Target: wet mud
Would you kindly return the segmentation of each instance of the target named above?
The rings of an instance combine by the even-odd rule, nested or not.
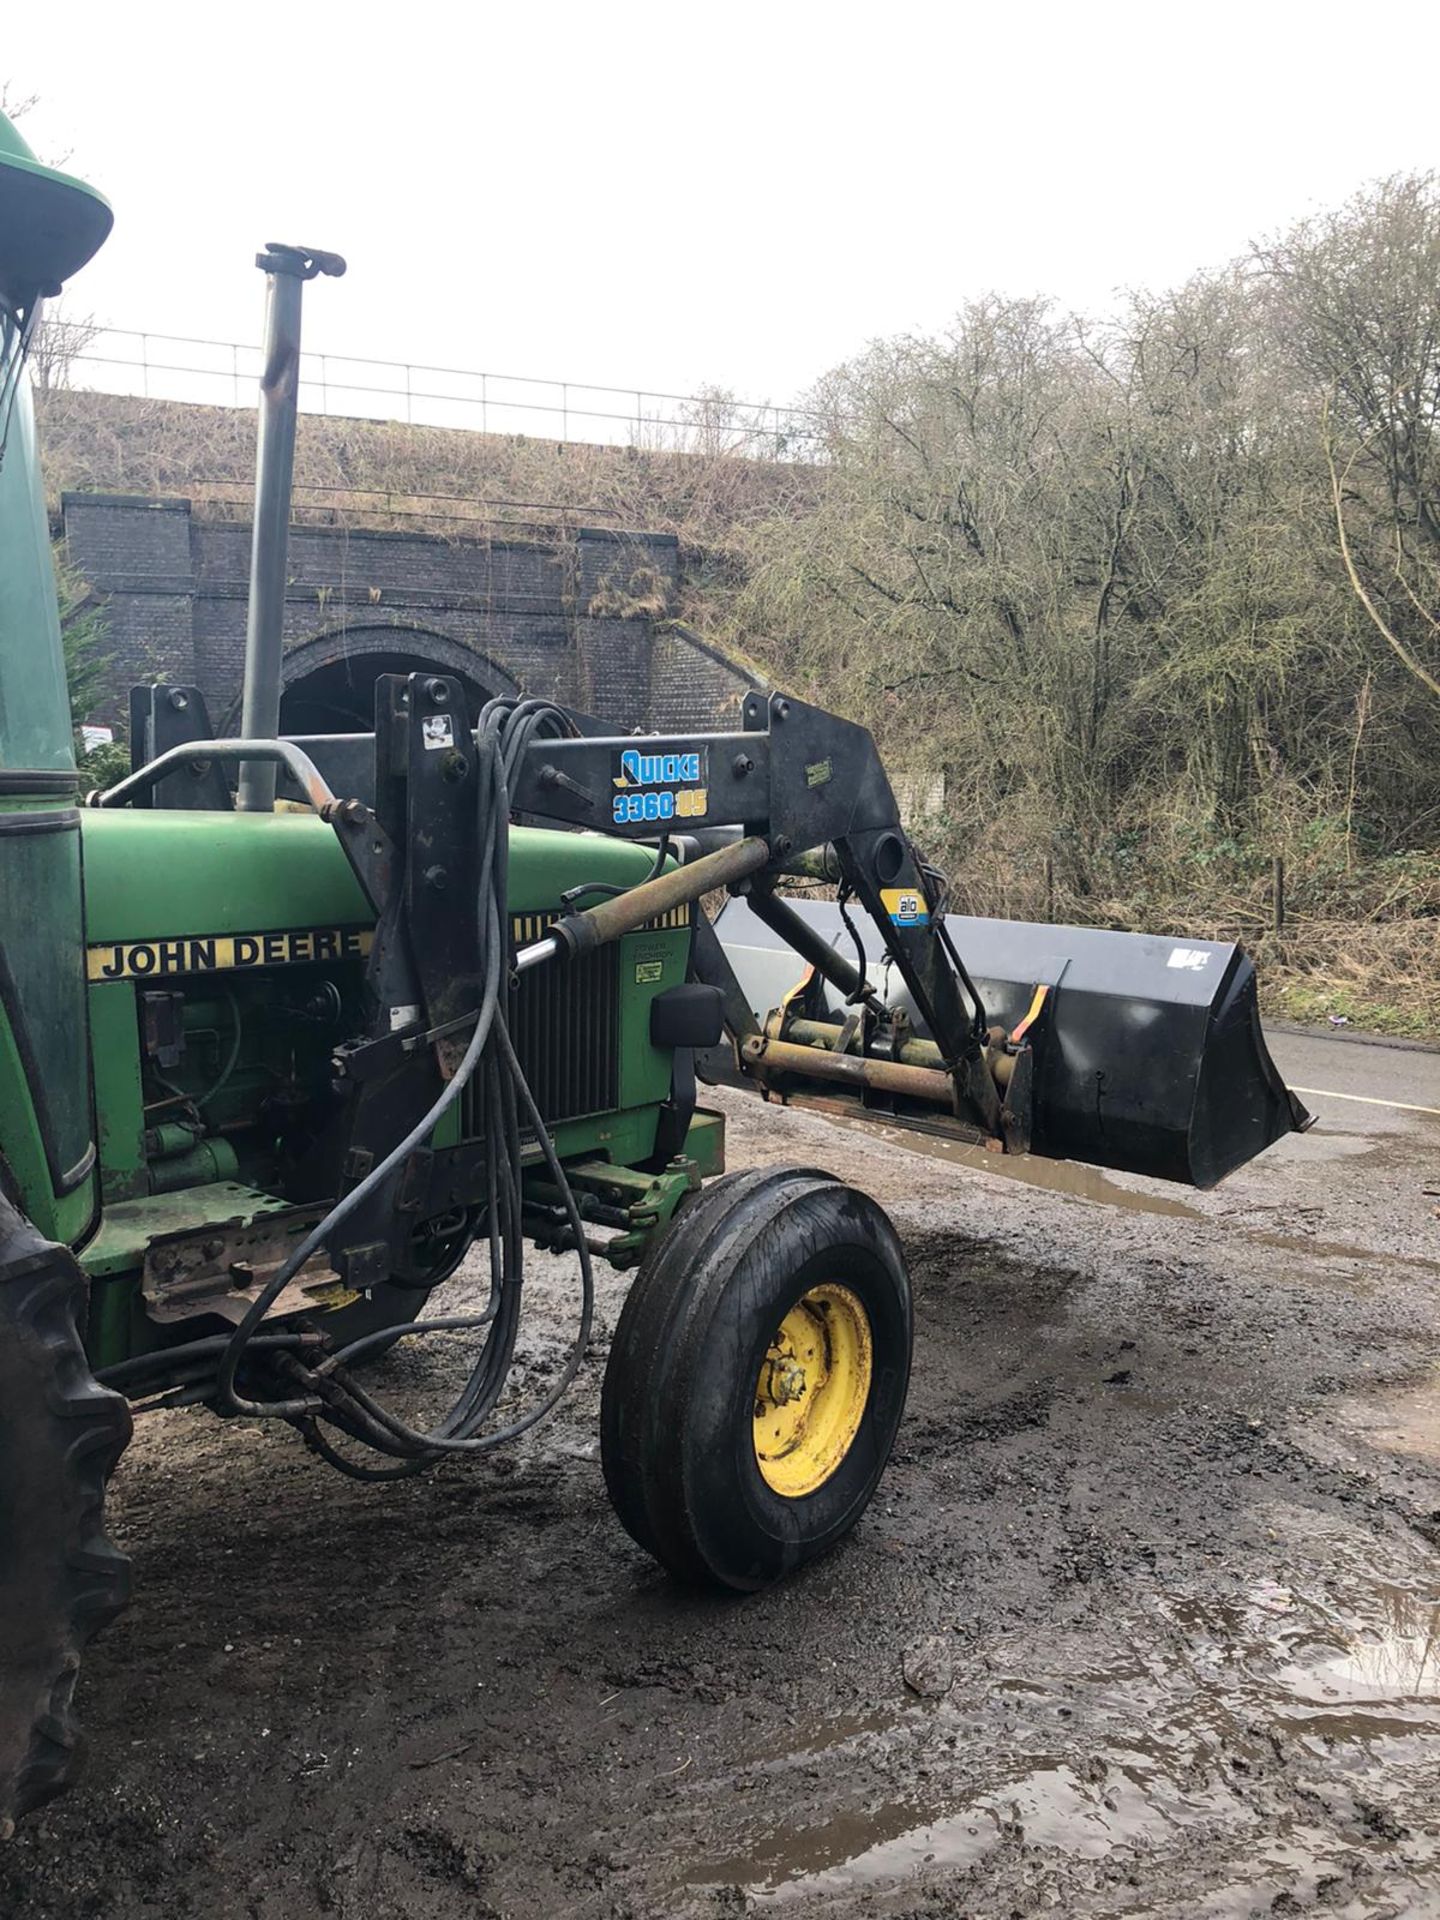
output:
[[[390,1488],[340,1482],[281,1432],[176,1413],[145,1421],[115,1483],[115,1527],[136,1562],[136,1603],[87,1661],[82,1702],[94,1749],[85,1784],[0,1851],[0,1912],[8,1916],[387,1920],[490,1916],[1031,1916],[1440,1915],[1440,1225],[1434,1216],[1440,1121],[1368,1110],[1327,1115],[1328,1131],[1287,1142],[1213,1194],[1189,1195],[1110,1176],[968,1164],[962,1152],[725,1098],[735,1166],[770,1160],[820,1165],[870,1188],[895,1216],[918,1300],[915,1378],[897,1455],[853,1539],[785,1589],[735,1602],[677,1590],[630,1542],[606,1508],[595,1440],[599,1371],[625,1283],[605,1279],[592,1361],[560,1416],[513,1453]],[[566,1263],[537,1261],[518,1392],[540,1393],[562,1360],[575,1279]],[[463,1349],[443,1338],[377,1374],[402,1401],[454,1390]]]

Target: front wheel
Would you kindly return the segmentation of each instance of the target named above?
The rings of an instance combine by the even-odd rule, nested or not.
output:
[[[691,1582],[747,1592],[767,1586],[831,1547],[854,1526],[871,1498],[891,1451],[908,1389],[912,1335],[910,1289],[903,1254],[887,1215],[867,1196],[817,1171],[782,1167],[721,1179],[686,1211],[646,1257],[619,1319],[605,1377],[602,1401],[602,1462],[612,1502],[627,1531],[675,1575]]]

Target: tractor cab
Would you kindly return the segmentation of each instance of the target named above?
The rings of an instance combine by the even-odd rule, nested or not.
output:
[[[88,187],[40,163],[9,121],[0,115],[0,1117],[0,1151],[9,1180],[40,1227],[72,1243],[88,1229],[96,1203],[82,959],[81,855],[75,764],[51,551],[25,358],[46,300],[91,257],[111,228],[108,204]]]
[[[94,254],[110,230],[113,215],[103,198],[81,183],[39,163],[11,123],[0,114],[0,772],[11,795],[16,773],[72,771],[71,729],[55,603],[54,578],[24,360],[46,300]]]

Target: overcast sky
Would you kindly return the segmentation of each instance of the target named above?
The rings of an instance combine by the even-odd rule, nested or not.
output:
[[[134,9],[73,1],[7,9],[0,73],[12,90],[42,96],[23,129],[43,156],[58,155],[110,197],[117,215],[113,239],[72,289],[71,305],[117,325],[250,341],[259,331],[261,288],[252,253],[272,238],[344,252],[351,274],[308,293],[306,345],[341,352],[686,392],[705,382],[781,402],[874,336],[941,326],[961,302],[984,291],[1047,292],[1068,303],[1097,307],[1121,284],[1165,285],[1382,173],[1440,163],[1440,5],[1277,0],[1000,6],[690,1],[686,4],[484,5],[156,4]]]

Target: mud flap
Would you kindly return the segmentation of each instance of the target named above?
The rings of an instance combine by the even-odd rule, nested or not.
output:
[[[951,915],[945,924],[985,1003],[986,1018],[1012,1032],[1025,1021],[1040,985],[1049,985],[1047,1019],[1035,1045],[1031,1152],[1208,1188],[1286,1134],[1309,1126],[1311,1117],[1284,1084],[1268,1053],[1259,1018],[1255,970],[1238,945]],[[715,922],[718,938],[758,1020],[780,1005],[805,968],[795,953],[738,898],[727,902]],[[870,978],[890,1006],[915,1011],[873,928],[859,925]],[[789,902],[830,943],[850,955],[854,946],[832,902]],[[827,987],[828,1005],[840,1009],[840,997]],[[932,1115],[925,1123],[932,1132],[944,1128]]]

